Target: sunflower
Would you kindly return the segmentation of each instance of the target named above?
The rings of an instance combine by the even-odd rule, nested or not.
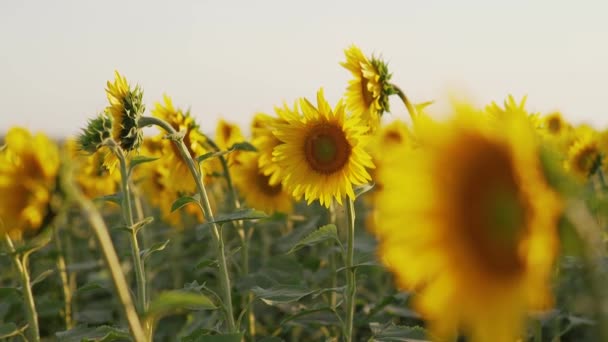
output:
[[[573,134],[574,138],[568,149],[567,157],[564,163],[565,169],[581,180],[586,180],[595,170],[599,166],[601,161],[600,142],[597,132],[590,127],[586,126],[579,126]]]
[[[242,133],[240,128],[235,124],[230,123],[222,119],[220,119],[217,124],[215,138],[215,142],[217,146],[220,150],[227,150],[237,143],[243,142],[246,140]],[[227,157],[228,164],[232,166],[234,164],[239,162],[239,158],[242,152],[237,150],[229,154]]]
[[[104,164],[105,155],[106,151],[102,150],[98,150],[90,155],[83,154],[79,147],[79,143],[72,139],[68,139],[63,147],[73,159],[75,165],[74,170],[74,174],[77,184],[79,185],[86,197],[93,199],[101,196],[113,194],[117,192],[117,185],[120,180],[117,173],[111,173]]]
[[[378,194],[375,233],[379,240],[379,257],[395,275],[400,288],[419,291],[414,304],[429,322],[433,334],[440,340],[453,338],[461,328],[473,341],[515,341],[523,331],[527,310],[547,309],[551,304],[550,281],[558,247],[557,225],[561,210],[561,201],[548,185],[542,172],[534,133],[526,119],[519,115],[493,123],[477,114],[459,112],[449,123],[420,122],[418,130],[423,146],[411,150],[404,145],[398,154],[401,158],[393,158],[379,170],[379,177],[385,188]]]
[[[290,213],[292,210],[292,199],[289,193],[285,191],[280,183],[271,185],[269,176],[265,175],[261,170],[259,166],[258,161],[261,155],[258,153],[252,153],[243,154],[238,165],[234,165],[231,171],[235,185],[239,192],[243,196],[248,207],[258,209],[271,214],[275,212]]]
[[[282,143],[272,132],[274,128],[275,124],[285,123],[286,121],[280,118],[281,117],[294,115],[297,117],[295,105],[293,111],[286,105],[282,108],[276,107],[275,110],[279,115],[279,117],[274,117],[261,113],[255,115],[252,125],[252,143],[259,152],[259,156],[258,161],[260,170],[264,175],[269,177],[269,183],[275,185],[281,183],[281,169],[277,163],[273,161],[273,151],[275,147]]]
[[[364,149],[370,137],[366,135],[367,129],[358,116],[346,116],[344,106],[340,100],[333,111],[325,99],[321,88],[317,94],[317,105],[316,109],[307,99],[300,99],[303,116],[287,115],[283,116],[285,122],[276,124],[274,134],[282,143],[274,148],[273,159],[282,170],[283,185],[298,199],[304,196],[308,203],[318,199],[322,205],[328,207],[334,197],[340,205],[344,196],[354,199],[353,185],[363,185],[371,179],[365,167],[373,168],[371,157]]]
[[[9,130],[5,139],[5,147],[0,150],[0,233],[7,233],[14,239],[20,240],[23,235],[28,235],[34,233],[49,222],[54,214],[51,208],[51,201],[56,185],[60,162],[58,149],[55,143],[41,133],[33,135],[25,129],[16,127]]]
[[[112,137],[119,145],[124,150],[128,152],[136,149],[140,146],[143,139],[143,135],[142,131],[138,126],[138,122],[143,114],[145,107],[142,100],[143,96],[143,92],[138,85],[132,90],[124,75],[122,77],[116,70],[114,83],[108,81],[106,91],[108,100],[110,104],[106,109],[107,114],[112,117]]]
[[[513,116],[521,116],[527,118],[532,126],[538,129],[542,128],[543,123],[538,113],[535,112],[531,113],[526,109],[527,96],[524,96],[519,103],[515,99],[512,95],[509,95],[504,102],[502,107],[495,102],[493,102],[484,109],[490,115],[491,119],[508,119]]]
[[[341,63],[342,66],[350,71],[354,77],[349,83],[345,96],[347,109],[355,115],[362,115],[364,121],[368,124],[372,133],[380,125],[380,118],[383,113],[389,111],[389,104],[388,97],[395,92],[389,81],[392,76],[388,71],[387,65],[382,60],[372,57],[370,62],[357,46],[353,45],[345,50],[346,61]]]
[[[180,192],[177,191],[174,185],[175,181],[175,176],[172,172],[175,161],[173,158],[163,155],[167,140],[156,138],[145,138],[142,147],[142,154],[153,157],[158,157],[159,159],[152,162],[143,164],[137,167],[134,171],[134,178],[136,182],[142,189],[146,199],[149,200],[151,205],[159,210],[161,220],[178,229],[183,229],[186,224],[181,210],[172,212],[171,209],[173,202],[180,197]],[[196,203],[189,203],[184,208],[185,212],[196,219],[197,222],[203,222],[203,217],[201,212]]]
[[[163,95],[163,103],[156,102],[152,115],[165,121],[177,131],[185,133],[183,141],[191,157],[195,158],[208,152],[206,145],[207,139],[200,131],[199,127],[189,112],[183,112],[180,108],[175,108],[170,97]],[[195,187],[195,183],[187,165],[176,146],[172,141],[165,139],[161,139],[164,133],[161,133],[157,138],[161,145],[162,154],[167,160],[168,165],[171,165],[171,175],[172,183],[176,190],[182,192],[189,192],[193,191]],[[202,162],[203,174],[207,175],[211,173],[210,165]]]

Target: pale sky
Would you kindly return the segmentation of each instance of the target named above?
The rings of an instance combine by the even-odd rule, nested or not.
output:
[[[571,121],[593,123],[599,128],[608,127],[608,112],[606,108],[608,71],[608,1],[533,1],[529,0],[493,1],[476,0],[438,1],[238,1],[66,1],[0,0],[0,135],[15,124],[59,136],[78,133],[87,121],[106,106],[105,84],[117,69],[132,83],[142,85],[148,110],[167,92],[178,106],[191,109],[206,133],[213,131],[219,116],[246,126],[255,112],[273,112],[273,107],[303,96],[314,99],[317,89],[323,86],[330,102],[335,103],[343,93],[351,74],[338,64],[344,59],[343,50],[354,42],[368,55],[380,54],[388,61],[394,80],[414,102],[437,100],[435,111],[441,111],[453,91],[464,94],[481,106],[492,100],[501,101],[510,93],[518,97],[527,94],[529,109],[544,112],[560,109]],[[396,98],[391,101],[394,117],[406,117],[406,112]]]

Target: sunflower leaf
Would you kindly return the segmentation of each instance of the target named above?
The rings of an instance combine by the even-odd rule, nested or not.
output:
[[[218,309],[209,298],[203,294],[184,291],[182,290],[173,290],[171,291],[166,291],[161,293],[152,301],[146,314],[146,318],[155,320],[167,315],[179,312],[185,309],[190,310]]]
[[[27,327],[27,325],[20,328],[15,325],[15,324],[11,322],[11,323],[0,324],[0,339],[7,339],[23,333]]]
[[[129,169],[129,174],[131,173],[134,168],[138,165],[154,161],[159,159],[158,157],[154,157],[146,156],[139,155],[132,158],[130,162]]]
[[[181,197],[174,201],[171,207],[171,212],[173,212],[181,208],[190,203],[198,203],[199,201],[199,195],[197,194],[193,196],[185,196]]]
[[[242,151],[248,151],[255,152],[257,151],[256,147],[251,144],[251,143],[243,141],[244,142],[239,142],[232,145],[228,150],[230,152],[239,150]]]
[[[366,184],[359,187],[355,188],[354,192],[355,194],[355,198],[357,198],[362,195],[368,192],[374,188],[375,184],[376,183],[369,183],[371,184]]]
[[[333,224],[327,224],[314,231],[296,243],[286,254],[290,254],[306,246],[310,246],[329,240],[333,240],[339,243],[339,240],[337,232],[337,227]]]
[[[94,201],[99,202],[109,202],[114,203],[120,206],[122,202],[122,194],[120,193],[115,193],[117,194],[108,195],[95,198]]]
[[[165,241],[156,243],[150,247],[140,251],[141,259],[145,260],[153,254],[153,253],[164,250],[170,241],[171,240],[167,240]]]
[[[215,217],[214,221],[208,223],[223,223],[235,221],[248,220],[252,220],[266,218],[269,216],[264,212],[249,208],[242,208],[244,209],[237,210],[231,213],[225,214],[220,214]]]

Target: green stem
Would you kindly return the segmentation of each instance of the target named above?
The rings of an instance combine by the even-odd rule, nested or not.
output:
[[[347,219],[347,245],[345,265],[346,267],[346,288],[345,307],[346,311],[345,320],[345,329],[344,333],[346,342],[352,342],[354,339],[353,323],[354,317],[355,299],[356,289],[356,278],[354,266],[354,247],[355,225],[355,209],[353,200],[347,199],[346,203]]]
[[[64,318],[67,331],[73,327],[72,314],[72,290],[70,286],[70,279],[69,275],[67,271],[65,252],[66,252],[63,246],[59,232],[57,227],[53,227],[54,233],[54,240],[58,251],[57,262],[57,266],[61,282],[64,299]]]
[[[79,206],[92,228],[94,233],[115,287],[131,332],[135,342],[145,342],[146,340],[142,326],[134,306],[125,277],[121,270],[121,266],[109,233],[101,215],[93,203],[87,198],[81,192],[72,181],[68,181],[68,177],[63,176],[63,189],[73,200]]]
[[[37,313],[31,286],[29,271],[28,266],[29,255],[17,253],[13,243],[8,234],[4,234],[4,239],[13,263],[19,274],[24,298],[24,306],[28,325],[26,333],[30,342],[36,342],[40,341]]]
[[[392,84],[393,89],[395,90],[395,94],[401,99],[409,113],[412,120],[414,122],[418,119],[418,115],[417,111],[415,107],[409,100],[406,95],[401,88],[394,84]]]
[[[338,284],[338,279],[336,269],[337,271],[337,262],[335,253],[330,252],[329,257],[329,262],[331,271],[331,288],[333,289],[337,288]],[[329,212],[329,222],[337,226],[336,204],[333,200],[330,205]],[[330,291],[330,305],[332,309],[336,309],[337,299],[337,293],[334,291]],[[335,241],[329,242],[329,247],[333,248]]]
[[[128,227],[130,232],[130,241],[132,257],[134,265],[137,290],[137,303],[138,311],[141,315],[145,314],[147,308],[146,281],[143,261],[141,257],[139,244],[137,235],[137,231],[134,227],[134,223],[129,182],[127,165],[125,155],[119,147],[115,147],[114,151],[118,158],[120,163],[122,202],[123,216],[125,223]]]
[[[163,120],[153,117],[142,117],[139,121],[139,126],[143,127],[151,125],[156,125],[162,128],[169,133],[181,156],[194,178],[199,196],[199,203],[206,220],[211,223],[212,234],[216,247],[219,266],[219,274],[223,304],[226,316],[229,332],[237,332],[233,311],[232,302],[231,285],[226,258],[225,246],[221,229],[216,223],[203,182],[203,178],[197,166],[192,158],[185,145],[182,138],[174,128]]]

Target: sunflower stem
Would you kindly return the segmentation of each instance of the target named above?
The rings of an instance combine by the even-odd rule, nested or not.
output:
[[[103,256],[104,260],[109,271],[125,316],[135,342],[145,342],[146,340],[140,320],[135,309],[128,285],[124,275],[121,270],[121,266],[109,233],[101,215],[93,203],[87,198],[86,198],[69,177],[63,176],[62,188],[72,199],[78,205],[91,226]]]
[[[252,231],[247,229],[243,221],[239,220],[234,222],[235,223],[242,245],[242,272],[243,276],[247,276],[249,272],[249,242]],[[218,157],[222,167],[224,177],[228,188],[232,204],[234,210],[238,210],[241,208],[241,204],[235,187],[234,187],[228,164],[226,159],[222,154]],[[254,299],[253,293],[248,290],[245,301],[242,305],[242,309],[247,311],[247,330],[253,341],[255,334],[255,314],[251,306],[251,303]],[[213,140],[206,136],[207,142],[216,152],[221,151],[219,147]]]
[[[113,149],[119,160],[121,176],[122,205],[123,213],[123,218],[130,231],[130,241],[132,257],[134,265],[137,290],[137,305],[139,314],[144,315],[147,309],[146,280],[144,269],[144,264],[141,256],[138,238],[136,229],[134,229],[134,222],[132,205],[131,200],[131,193],[129,183],[129,176],[127,166],[126,158],[122,150],[117,146]]]
[[[57,266],[61,282],[64,299],[64,318],[66,329],[67,330],[73,329],[72,312],[72,297],[73,299],[72,289],[70,285],[70,278],[67,270],[66,261],[66,252],[63,246],[60,235],[58,231],[57,227],[53,227],[54,232],[54,240],[58,251],[57,262]]]
[[[415,106],[411,103],[406,95],[401,88],[394,84],[392,84],[393,89],[395,90],[395,94],[399,97],[404,104],[409,113],[412,120],[414,122],[417,120],[418,116],[417,110],[416,110]]]
[[[4,239],[14,266],[19,274],[24,298],[24,307],[28,325],[26,332],[29,341],[36,342],[40,341],[38,321],[37,313],[31,286],[29,271],[28,266],[29,254],[23,254],[17,252],[11,239],[8,234],[4,234]]]
[[[356,286],[356,277],[354,265],[354,247],[355,225],[355,214],[354,201],[351,199],[347,199],[346,203],[347,219],[347,246],[345,263],[346,269],[346,282],[345,305],[345,323],[344,336],[346,342],[352,342],[354,339],[354,333],[353,326],[355,302]]]
[[[338,284],[337,269],[337,264],[336,257],[335,253],[329,252],[329,260],[331,276],[331,283],[330,288],[337,288]],[[329,210],[329,223],[333,224],[337,226],[336,203],[332,200]],[[337,293],[334,291],[330,291],[330,307],[335,310],[337,302]],[[335,241],[329,242],[329,247],[333,248]]]
[[[139,126],[143,127],[151,125],[157,125],[169,133],[173,142],[177,147],[182,158],[187,165],[195,181],[199,197],[199,203],[206,220],[211,223],[212,234],[216,247],[219,266],[219,272],[220,284],[222,292],[222,299],[228,327],[228,332],[237,332],[233,311],[232,302],[231,285],[226,258],[225,247],[222,231],[215,221],[201,173],[185,145],[183,139],[173,127],[163,120],[153,117],[142,117],[139,121]]]

